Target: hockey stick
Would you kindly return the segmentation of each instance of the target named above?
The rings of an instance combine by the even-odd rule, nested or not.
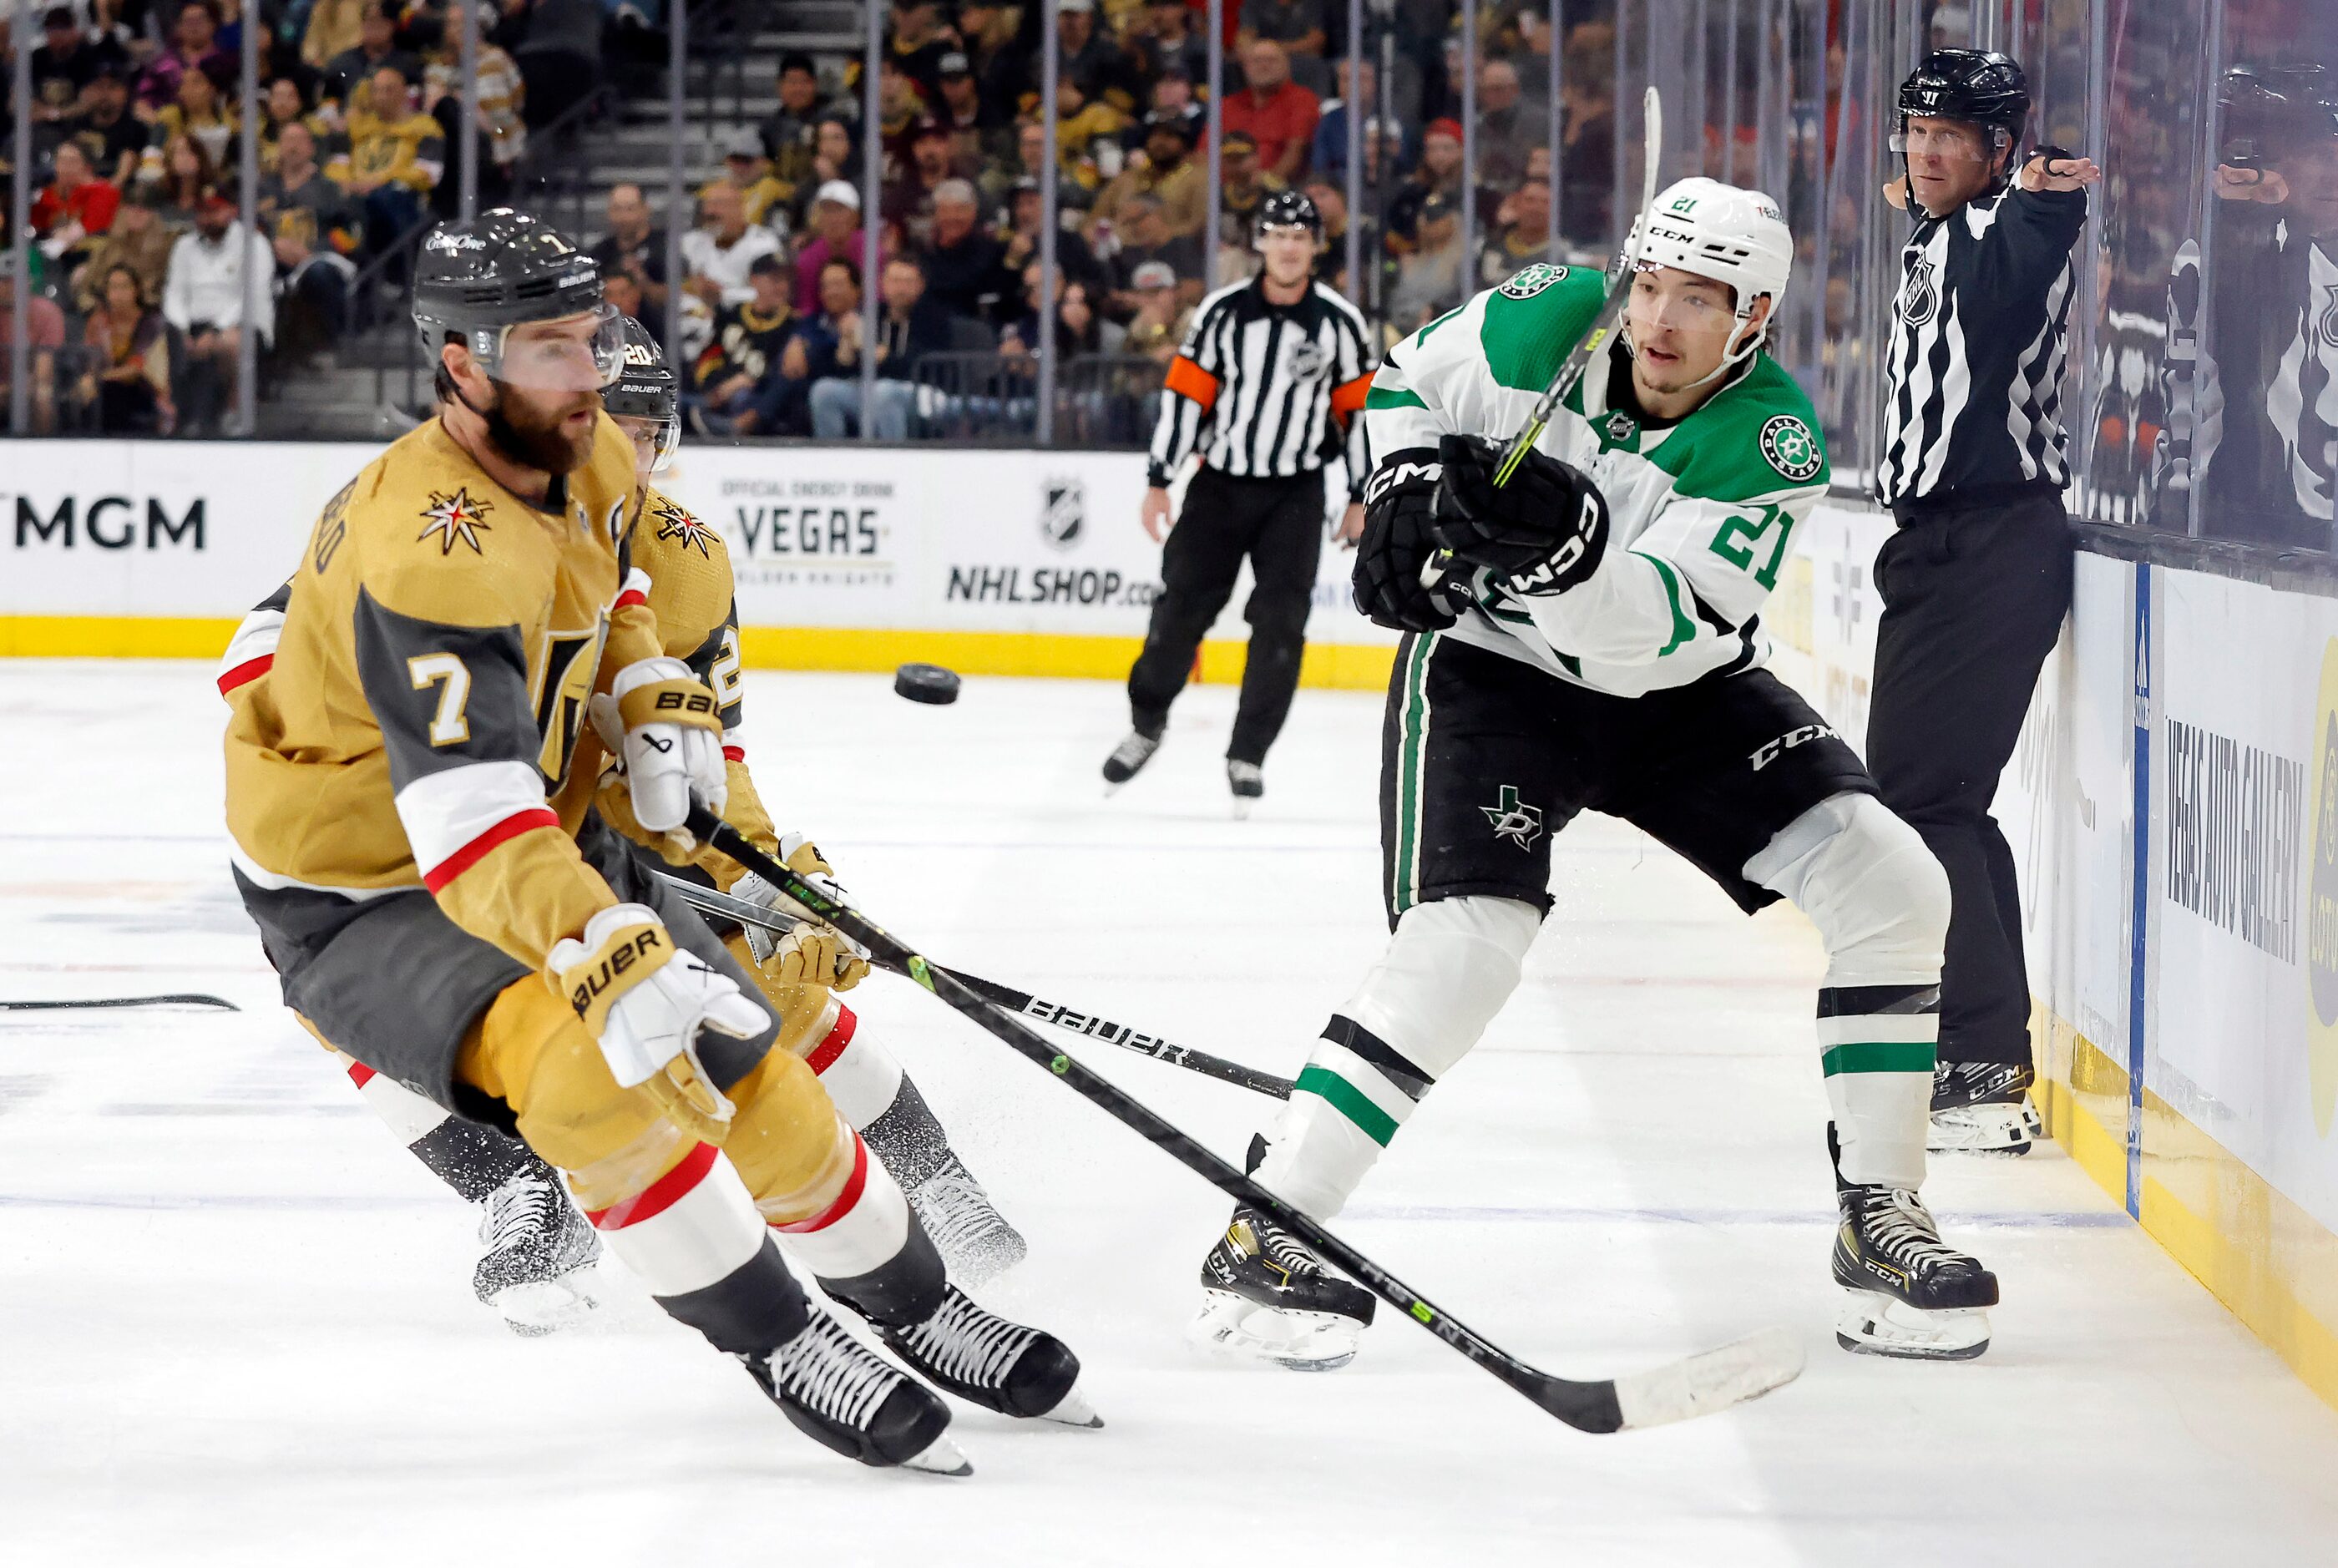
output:
[[[1663,148],[1663,115],[1659,91],[1652,84],[1644,93],[1643,199],[1638,209],[1637,237],[1590,328],[1564,360],[1536,405],[1528,422],[1514,437],[1492,479],[1497,488],[1507,485],[1565,399],[1582,380],[1594,358],[1621,323],[1648,235],[1647,211],[1655,201]]]
[[[1579,1430],[1597,1434],[1647,1426],[1707,1414],[1760,1396],[1793,1379],[1803,1368],[1803,1348],[1785,1329],[1771,1328],[1724,1347],[1622,1378],[1577,1381],[1548,1375],[1514,1357],[1423,1298],[1367,1257],[1272,1194],[1138,1102],[1046,1043],[1027,1026],[866,916],[834,901],[772,859],[702,806],[693,805],[686,828],[863,946],[877,965],[907,976],[1235,1200],[1267,1211],[1329,1261],[1535,1405]]]
[[[987,1001],[1040,1022],[1184,1068],[1203,1075],[1281,1099],[1288,1099],[1295,1085],[1287,1080],[1213,1054],[1183,1047],[1125,1025],[955,969],[952,976]],[[702,912],[782,933],[800,922],[795,917],[664,873],[655,873],[673,892]]]
[[[216,996],[201,994],[170,994],[146,996],[75,999],[0,1001],[0,1012],[138,1007],[176,1004],[208,1006],[231,1011],[241,1011],[233,1004]]]

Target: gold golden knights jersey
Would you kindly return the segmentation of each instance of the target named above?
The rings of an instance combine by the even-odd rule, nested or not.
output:
[[[626,571],[637,497],[632,446],[604,416],[588,464],[559,481],[540,507],[505,491],[432,419],[397,441],[326,505],[291,581],[239,634],[221,685],[241,671],[226,740],[227,812],[237,870],[260,892],[329,892],[357,899],[418,887],[428,888],[451,921],[531,967],[615,897],[579,854],[574,837],[591,802],[598,755],[577,758],[588,698],[628,662],[660,652],[642,578]]]
[[[633,545],[633,567],[648,577],[647,602],[663,653],[683,660],[716,695],[722,722],[727,791],[723,818],[767,852],[776,851],[777,837],[746,767],[742,721],[743,686],[735,601],[735,582],[726,546],[717,531],[653,485],[646,488]],[[726,888],[744,872],[723,857],[706,849],[693,858]],[[616,824],[630,836],[648,840],[628,821]]]

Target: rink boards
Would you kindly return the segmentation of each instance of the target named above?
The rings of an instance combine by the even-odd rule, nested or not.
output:
[[[2048,1114],[2055,1135],[2092,1176],[2324,1398],[2338,1398],[2338,598],[2081,551],[2074,612],[2042,676],[1995,808],[2018,860]],[[1863,737],[1878,615],[1871,566],[1889,518],[1828,507],[1805,530],[1803,566],[1782,590],[1777,632],[1812,657],[1815,701],[1846,736]]]
[[[1053,453],[850,446],[691,450],[660,487],[722,532],[732,553],[746,662],[769,669],[888,670],[909,659],[943,663],[966,673],[1121,678],[1135,657],[1159,583],[1159,551],[1137,524],[1145,464],[1137,453]],[[284,580],[322,504],[379,450],[361,444],[9,443],[0,489],[10,559],[0,589],[0,655],[214,656],[242,611]],[[1319,572],[1302,678],[1308,684],[1376,689],[1385,686],[1396,637],[1366,622],[1349,604],[1347,554],[1327,546]],[[1240,679],[1247,574],[1202,652],[1203,681]],[[1326,507],[1344,499],[1334,471]]]

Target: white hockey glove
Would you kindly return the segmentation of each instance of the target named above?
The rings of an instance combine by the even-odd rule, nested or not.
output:
[[[777,858],[815,889],[839,904],[850,906],[851,900],[816,847],[801,833],[789,833],[781,838]],[[750,871],[729,889],[732,897],[826,927],[822,916],[783,894],[760,876]],[[867,951],[838,933],[836,939],[842,950],[835,988],[850,989],[867,972]],[[750,948],[760,965],[771,957],[781,938],[775,933],[751,926],[745,928]]]
[[[678,945],[654,911],[640,904],[622,904],[595,913],[578,937],[563,937],[547,955],[546,979],[594,1035],[614,1079],[624,1088],[650,1083],[663,1102],[668,1087],[699,1112],[716,1122],[728,1121],[733,1107],[707,1077],[697,1054],[697,1039],[702,1028],[745,1040],[771,1026],[770,1015],[725,975]]]
[[[608,694],[594,694],[587,708],[594,726],[611,752],[623,760],[635,820],[652,834],[675,833],[686,842],[690,836],[680,832],[693,796],[719,816],[727,798],[727,775],[722,748],[722,722],[716,696],[678,659],[658,656],[631,663],[618,673]]]

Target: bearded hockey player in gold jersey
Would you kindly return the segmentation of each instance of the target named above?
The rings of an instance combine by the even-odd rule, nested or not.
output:
[[[808,1063],[840,1112],[900,1185],[956,1280],[974,1288],[1021,1260],[1027,1246],[959,1158],[913,1079],[833,992],[850,989],[868,968],[827,926],[811,925],[776,941],[761,930],[726,929],[725,946],[756,980],[762,1000],[778,1017],[781,1044]],[[663,653],[681,660],[718,695],[725,774],[724,818],[802,874],[830,877],[830,869],[804,835],[776,833],[746,766],[733,575],[722,535],[651,485],[671,465],[679,438],[679,384],[654,339],[628,317],[619,374],[603,390],[603,407],[633,444],[636,477],[647,489],[632,542],[631,565],[648,579],[646,600]],[[479,1207],[483,1252],[473,1272],[474,1291],[522,1335],[542,1335],[584,1318],[593,1308],[597,1234],[561,1195],[558,1175],[515,1137],[457,1115],[354,1060],[345,1064],[362,1099],[419,1161],[459,1196]],[[781,905],[775,892],[713,851],[642,829],[632,817],[625,769],[614,760],[604,771],[596,799],[604,819],[631,838],[665,854],[676,874],[766,905]],[[291,591],[289,582],[246,616],[221,662],[218,685],[231,705],[254,701],[264,689]]]
[[[638,505],[631,446],[600,407],[623,345],[593,260],[546,225],[503,209],[434,231],[418,262],[414,316],[437,368],[439,415],[396,443],[327,505],[294,576],[265,689],[235,708],[225,750],[237,883],[294,1009],[323,1042],[451,1112],[515,1132],[557,1170],[605,1240],[670,1313],[742,1361],[796,1426],[862,1462],[963,1473],[934,1385],[995,1410],[1089,1425],[1073,1355],[1051,1336],[997,1318],[958,1290],[897,1183],[838,1113],[810,1066],[785,1048],[747,973],[592,808],[600,752],[585,719],[597,706],[622,753],[628,814],[649,834],[676,833],[693,797],[720,810],[726,796],[720,701],[682,662],[663,653],[631,552]],[[779,1258],[776,1230],[835,1299],[864,1317],[924,1383],[872,1352],[806,1298]],[[807,965],[836,959],[816,943],[796,947]]]

